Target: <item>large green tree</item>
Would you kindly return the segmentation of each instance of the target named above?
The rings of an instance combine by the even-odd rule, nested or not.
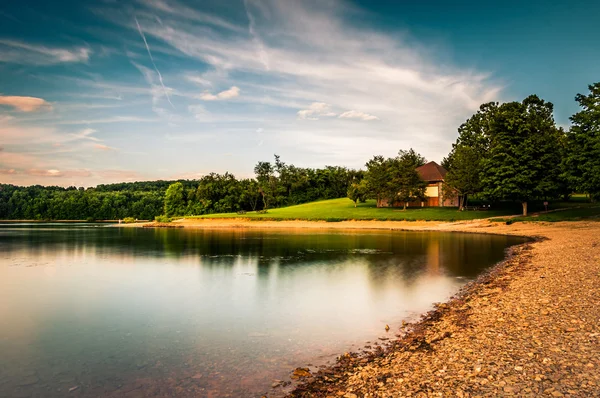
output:
[[[559,131],[556,127],[552,114],[553,104],[532,95],[521,102],[511,102],[500,105],[489,124],[487,134],[490,146],[481,163],[482,170],[481,181],[484,196],[489,198],[515,200],[522,203],[523,215],[527,215],[528,202],[537,198],[546,198],[556,195],[558,188],[558,182],[560,159]]]
[[[390,205],[397,201],[403,202],[405,208],[407,202],[424,197],[426,183],[420,179],[416,168],[424,164],[425,160],[421,155],[411,149],[407,151],[400,150],[397,157],[387,159],[382,156],[374,156],[371,160],[366,163],[367,170],[364,177],[367,195],[372,198],[376,199],[377,207],[381,207],[386,203]]]
[[[416,169],[425,163],[425,159],[411,148],[409,151],[400,150],[398,156],[391,163],[389,186],[393,195],[392,200],[397,200],[403,202],[403,208],[405,211],[408,202],[419,200],[424,200],[427,183],[421,179]]]
[[[365,176],[367,195],[372,198],[376,199],[376,206],[381,207],[385,200],[389,199],[390,193],[389,184],[390,174],[389,176],[390,164],[390,159],[385,159],[383,156],[377,155],[367,162],[366,165],[367,170]]]
[[[177,216],[181,216],[185,214],[186,204],[184,194],[184,188],[182,182],[177,182],[170,185],[167,190],[165,194],[164,211],[165,215],[169,217]]]
[[[498,103],[491,102],[481,105],[480,110],[458,128],[459,136],[449,155],[443,160],[442,165],[449,171],[445,177],[444,192],[445,196],[458,194],[459,200],[459,210],[464,209],[468,196],[476,194],[482,190],[481,177],[482,162],[488,149],[490,125],[498,108]]]
[[[565,146],[565,155],[563,159],[564,172],[563,176],[577,191],[588,193],[593,200],[600,198],[600,82],[588,86],[589,95],[578,94],[575,99],[582,109],[571,117],[572,126],[567,135]]]

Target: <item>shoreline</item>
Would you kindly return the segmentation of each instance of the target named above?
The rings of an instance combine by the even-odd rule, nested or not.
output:
[[[340,356],[335,364],[323,368],[286,393],[288,397],[298,397],[423,396],[442,395],[467,397],[472,396],[550,395],[555,397],[568,396],[600,396],[600,359],[595,355],[600,349],[600,328],[596,321],[600,316],[599,301],[587,306],[581,305],[599,297],[600,289],[588,290],[567,289],[568,285],[577,286],[581,281],[565,278],[564,267],[569,268],[569,273],[590,282],[586,285],[599,286],[600,279],[600,222],[578,222],[505,224],[481,222],[427,229],[432,230],[526,236],[533,241],[509,248],[506,258],[463,287],[457,294],[424,315],[416,322],[404,324],[387,343],[370,352],[346,353]],[[552,309],[545,309],[552,301],[551,290],[568,291],[567,301],[573,305],[554,305]],[[579,263],[566,252],[580,252],[588,248],[587,259],[596,260]],[[570,341],[573,337],[588,354],[570,353]],[[533,282],[552,282],[548,289],[539,289]],[[558,354],[569,353],[567,361],[557,359]],[[571,366],[577,371],[564,372],[560,369]],[[589,239],[576,239],[577,231]],[[539,335],[545,335],[547,340],[540,340]],[[513,310],[501,311],[502,307]]]
[[[340,356],[335,364],[326,366],[287,389],[279,387],[270,390],[268,396],[309,397],[420,396],[529,396],[546,395],[555,397],[572,396],[600,396],[600,315],[600,221],[528,222],[510,224],[480,220],[449,222],[361,221],[321,222],[297,221],[254,221],[234,219],[183,220],[163,225],[180,228],[276,228],[288,230],[374,230],[478,233],[521,236],[531,238],[532,242],[511,247],[505,259],[465,286],[454,296],[414,322],[390,332],[391,339],[372,352],[346,353]],[[143,227],[163,227],[149,223],[124,226]]]
[[[401,351],[430,350],[431,344],[452,336],[446,333],[431,335],[431,331],[442,318],[449,316],[453,313],[461,311],[465,301],[471,300],[479,292],[486,287],[494,287],[498,279],[516,259],[525,252],[531,250],[530,245],[546,239],[542,237],[532,237],[532,241],[512,246],[507,248],[505,259],[497,263],[482,273],[475,279],[462,286],[459,291],[444,302],[434,304],[434,309],[420,315],[414,322],[404,322],[400,329],[395,331],[395,337],[381,343],[373,350],[367,350],[363,347],[357,352],[347,352],[338,357],[335,364],[324,366],[313,376],[298,384],[283,397],[289,398],[321,396],[324,391],[331,393],[329,382],[332,375],[339,380],[350,373],[365,365],[374,363],[379,359],[391,356]]]
[[[387,231],[413,230],[434,231],[469,224],[469,225],[478,224],[487,220],[482,219],[450,222],[442,221],[388,221],[366,220],[352,220],[331,222],[323,221],[290,220],[274,221],[258,220],[239,218],[222,218],[217,219],[183,219],[175,220],[169,223],[148,222],[125,224],[116,224],[115,227],[154,228],[177,228],[200,229],[234,229],[241,228],[264,229],[324,229],[347,230],[389,230]]]

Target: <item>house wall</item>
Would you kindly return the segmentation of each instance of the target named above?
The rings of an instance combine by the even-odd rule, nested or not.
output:
[[[430,184],[426,187],[426,191],[425,193],[426,197],[438,197],[439,193],[439,188],[437,184]]]
[[[411,202],[408,203],[408,207],[435,207],[458,206],[458,195],[444,199],[443,194],[443,182],[428,183],[425,193],[427,200],[423,202],[419,201]],[[390,207],[403,207],[404,203],[396,201]],[[390,205],[387,200],[382,200],[382,207],[389,207]]]

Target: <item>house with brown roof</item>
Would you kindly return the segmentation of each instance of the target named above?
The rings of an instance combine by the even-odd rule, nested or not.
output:
[[[449,206],[458,206],[458,195],[453,195],[444,199],[444,179],[447,173],[445,168],[433,161],[421,166],[416,169],[420,176],[427,184],[425,195],[427,200],[423,202],[413,202],[408,205],[412,206],[442,207]]]
[[[444,181],[447,171],[445,168],[433,161],[421,166],[416,169],[421,179],[427,182],[424,201],[414,201],[407,204],[408,207],[438,207],[457,206],[459,205],[458,196],[457,194],[451,195],[444,198]],[[393,207],[403,207],[404,203],[397,201],[393,203]],[[384,199],[382,202],[382,206],[389,206],[389,202]]]

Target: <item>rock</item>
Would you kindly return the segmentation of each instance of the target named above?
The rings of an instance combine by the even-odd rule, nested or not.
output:
[[[298,367],[293,372],[291,378],[293,379],[297,379],[309,377],[312,377],[312,375],[309,369],[308,368],[304,368]]]
[[[68,392],[73,392],[79,389],[79,386],[76,386],[69,388]]]

